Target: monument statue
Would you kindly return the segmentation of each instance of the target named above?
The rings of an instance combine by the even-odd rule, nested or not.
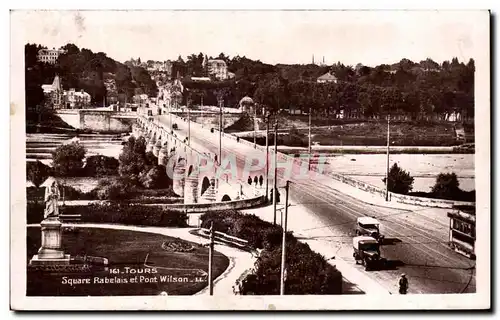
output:
[[[51,185],[46,187],[45,194],[45,203],[46,205],[44,213],[44,219],[51,218],[49,217],[54,217],[58,218],[59,214],[58,202],[60,195],[59,189],[56,181],[53,181]]]
[[[62,249],[62,224],[59,218],[59,213],[58,202],[60,194],[57,182],[54,181],[46,187],[45,194],[45,203],[44,220],[40,222],[41,230],[41,246],[37,253],[30,261],[30,265],[42,267],[46,266],[63,265],[68,265],[70,262],[70,256],[64,253]]]

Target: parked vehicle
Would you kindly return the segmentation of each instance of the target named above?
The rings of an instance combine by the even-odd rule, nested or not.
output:
[[[365,270],[370,270],[377,266],[381,262],[380,245],[377,239],[369,236],[359,236],[353,238],[353,250],[354,248],[353,256],[357,264],[361,263],[365,268]]]
[[[356,223],[355,230],[356,236],[369,236],[374,238],[379,241],[383,239],[383,237],[380,233],[380,223],[378,220],[371,217],[358,217]]]

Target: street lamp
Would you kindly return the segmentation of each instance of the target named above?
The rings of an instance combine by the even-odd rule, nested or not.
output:
[[[389,201],[389,193],[388,189],[389,181],[389,165],[390,145],[390,114],[388,114],[387,119],[387,158],[386,177],[386,181],[385,200],[388,201]]]
[[[268,201],[269,197],[269,128],[270,114],[267,110],[266,119],[266,198]]]

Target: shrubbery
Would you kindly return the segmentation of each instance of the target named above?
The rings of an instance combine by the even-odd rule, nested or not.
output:
[[[69,144],[65,144],[58,146],[52,155],[53,172],[57,176],[67,177],[72,176],[78,176],[82,173],[82,169],[84,162],[86,151],[85,147],[77,142],[73,142]]]
[[[476,201],[476,194],[475,190],[469,191],[460,190],[458,178],[455,173],[440,173],[436,178],[435,185],[432,187],[431,192],[413,192],[408,195],[414,196],[439,199],[459,201],[474,202]]]
[[[462,191],[459,187],[459,182],[457,177],[455,173],[440,173],[436,178],[435,184],[432,188],[432,193],[437,197],[443,199],[454,199],[458,197]]]
[[[402,194],[406,194],[412,190],[413,186],[414,178],[410,176],[409,172],[407,172],[401,168],[395,163],[394,163],[389,172],[388,176],[389,180],[388,185],[388,190],[395,193]],[[382,178],[383,182],[386,183],[387,178]]]
[[[140,137],[137,139],[131,136],[124,147],[122,152],[119,157],[119,173],[122,178],[126,179],[136,186],[142,186],[150,189],[161,188],[165,188],[172,185],[172,182],[166,173],[166,169],[163,165],[158,165],[158,158],[151,152],[145,152],[146,146],[146,142],[144,137]]]
[[[31,181],[36,187],[38,187],[51,175],[52,169],[38,160],[35,162],[30,161],[26,163],[26,174],[27,180]]]
[[[87,176],[97,177],[102,176],[110,176],[118,174],[118,170],[119,164],[118,160],[114,158],[101,155],[94,155],[86,158],[86,164],[84,168],[84,174]]]
[[[59,185],[61,200],[69,200],[94,200],[97,198],[96,189],[94,189],[88,192],[85,192],[68,185]],[[28,187],[26,188],[27,196],[27,201],[39,201],[43,202],[45,194],[45,188]]]
[[[100,179],[98,186],[94,189],[97,199],[102,200],[119,200],[128,199],[136,195],[137,190],[133,184],[124,179]]]
[[[128,204],[92,204],[83,206],[61,206],[59,209],[61,215],[68,214],[81,214],[81,222],[96,223],[112,223],[132,225],[157,226],[183,227],[187,226],[187,215],[184,213],[172,212],[160,207]],[[37,204],[28,204],[27,209],[27,217],[28,223],[40,223],[43,219],[44,204],[41,203]]]
[[[241,293],[246,294],[264,295],[279,294],[281,262],[281,250],[282,228],[262,220],[254,215],[244,215],[232,210],[217,212],[208,212],[201,216],[202,227],[209,228],[213,221],[214,230],[247,240],[251,247],[264,249],[256,265],[256,272],[245,279],[242,284]],[[287,278],[284,291],[288,294],[342,294],[342,275],[336,268],[328,264],[321,255],[312,251],[308,245],[300,242],[290,233],[287,233]]]

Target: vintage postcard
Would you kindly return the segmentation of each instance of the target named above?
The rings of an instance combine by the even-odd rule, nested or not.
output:
[[[491,308],[490,231],[490,12],[482,11],[71,11],[12,10],[11,15],[11,308],[15,310],[313,310],[486,309]]]

